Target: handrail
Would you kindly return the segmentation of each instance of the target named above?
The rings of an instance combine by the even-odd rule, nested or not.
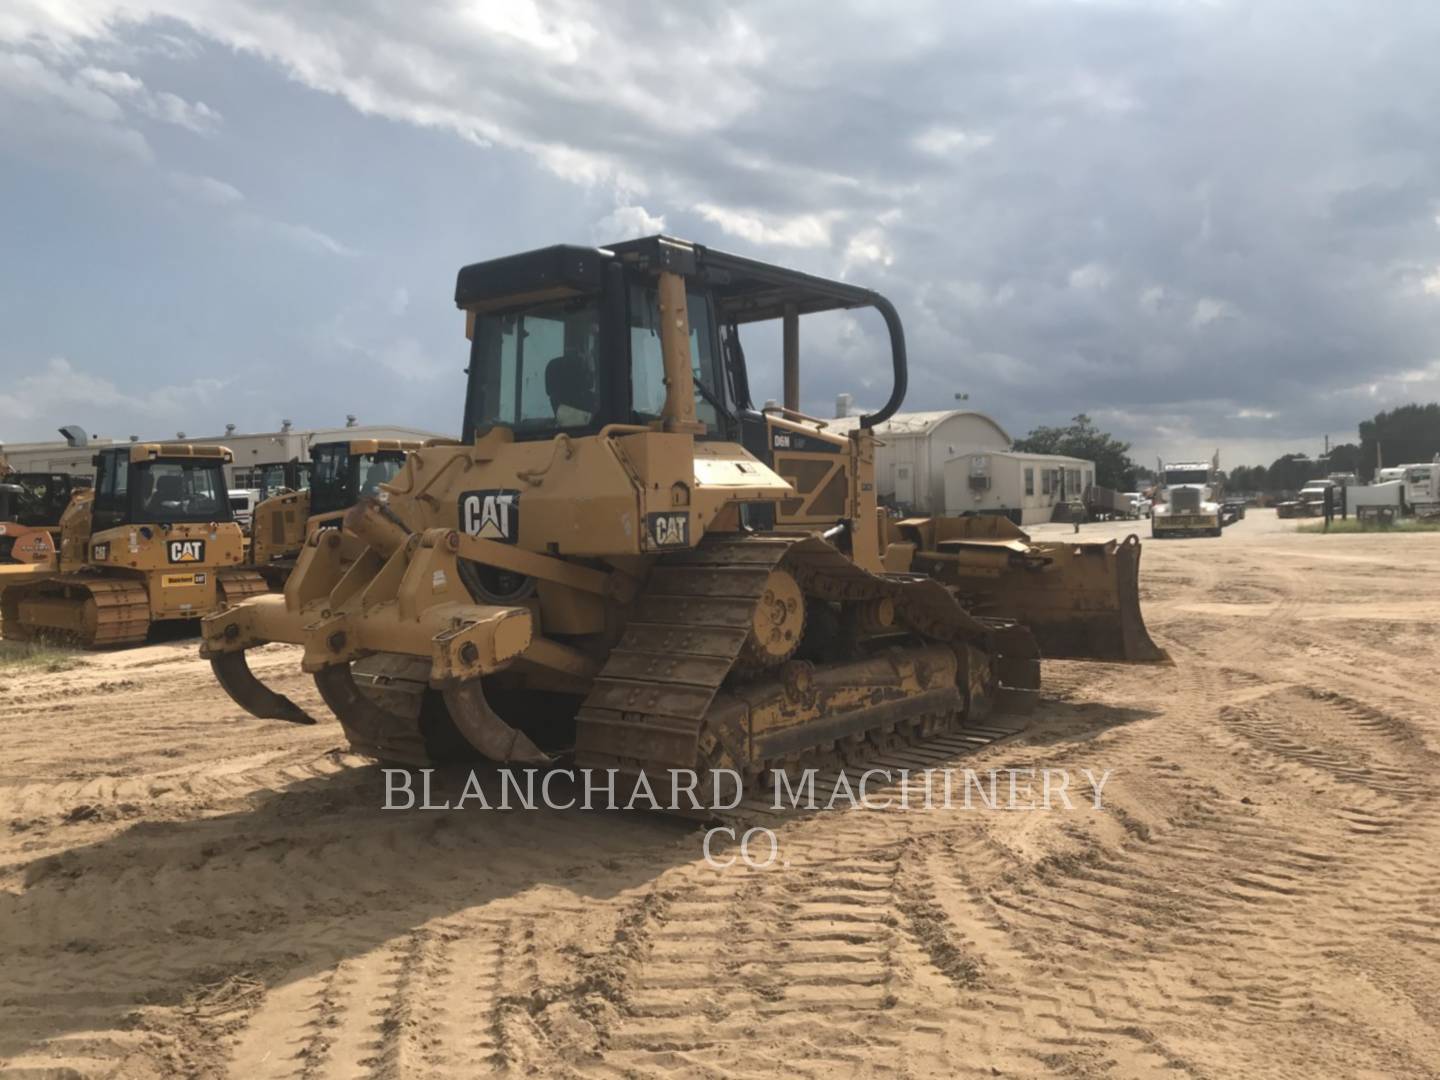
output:
[[[870,303],[883,317],[890,335],[894,380],[889,400],[876,412],[862,416],[858,422],[862,428],[871,428],[887,420],[897,412],[904,400],[908,387],[907,355],[903,327],[898,312],[888,299],[877,293],[869,293]]]
[[[828,421],[814,417],[797,410],[793,410],[777,404],[764,407],[761,413],[778,413],[785,417],[800,421],[816,424],[818,429],[822,430],[828,426]]]

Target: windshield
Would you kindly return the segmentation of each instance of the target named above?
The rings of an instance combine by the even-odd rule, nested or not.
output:
[[[632,419],[639,424],[660,418],[666,398],[657,293],[653,287],[643,287],[637,284],[631,286],[628,306],[631,365]],[[710,322],[707,299],[702,293],[688,292],[687,307],[690,332],[690,358],[692,374],[697,382],[695,396],[696,417],[712,432],[719,428],[718,414],[714,403],[705,394],[717,394],[720,386],[709,333]]]
[[[13,475],[7,482],[17,486],[11,506],[15,521],[22,525],[37,526],[57,524],[68,503],[72,486],[69,477],[63,474],[24,473]]]
[[[402,451],[387,451],[373,454],[360,455],[356,458],[358,478],[358,488],[361,496],[370,496],[378,494],[380,485],[391,481],[403,468],[406,454]]]
[[[1164,474],[1164,478],[1166,486],[1187,485],[1205,485],[1208,481],[1208,469],[1167,469]]]
[[[325,514],[347,509],[356,503],[360,497],[378,495],[380,485],[394,479],[405,463],[405,454],[402,450],[350,455],[348,443],[314,446],[311,452],[312,460],[310,513],[314,515]]]
[[[475,325],[466,427],[482,429],[497,425],[509,426],[520,437],[590,426],[599,409],[598,363],[599,333],[598,304],[592,296],[542,305],[523,312],[480,316]]]
[[[226,490],[222,464],[219,460],[196,461],[161,461],[136,462],[131,468],[132,520],[139,522],[173,523],[226,522],[233,520]]]
[[[286,489],[297,489],[302,490],[308,487],[310,463],[293,462],[287,463],[271,463],[261,466],[254,475],[253,485],[259,492],[258,501],[263,501]]]
[[[355,502],[355,488],[350,476],[350,459],[348,444],[332,444],[312,447],[311,453],[310,514],[315,515],[346,509]]]

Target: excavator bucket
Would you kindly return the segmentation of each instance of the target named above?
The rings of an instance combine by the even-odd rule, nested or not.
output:
[[[1164,663],[1170,658],[1149,636],[1140,610],[1138,581],[1141,544],[1136,536],[1101,542],[1036,542],[1006,519],[994,515],[965,518],[910,518],[892,524],[892,541],[914,546],[910,569],[931,575],[956,590],[963,603],[977,615],[1014,620],[1030,628],[1044,658]]]

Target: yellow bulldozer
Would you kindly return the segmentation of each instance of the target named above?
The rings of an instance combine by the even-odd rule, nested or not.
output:
[[[821,756],[851,760],[1033,703],[1040,682],[1040,639],[1064,643],[1063,656],[1155,661],[1163,656],[1146,635],[1137,600],[1138,544],[1046,547],[989,523],[890,522],[876,502],[874,427],[898,411],[908,382],[904,333],[897,310],[879,293],[665,237],[652,237],[599,248],[556,246],[463,267],[454,298],[465,314],[470,360],[460,440],[418,448],[376,498],[362,499],[344,515],[344,531],[364,547],[347,560],[340,530],[312,530],[283,593],[255,597],[204,619],[202,651],[233,700],[257,716],[312,723],[296,704],[257,681],[245,651],[270,641],[303,645],[302,663],[357,752],[418,765],[477,754],[497,762],[541,763],[570,752],[578,766],[626,775],[729,768],[752,780],[766,770]],[[878,311],[888,330],[893,386],[887,403],[844,435],[799,412],[799,316],[860,307]],[[782,324],[785,406],[755,409],[739,328],[764,321]]]
[[[83,484],[76,478],[64,473],[27,472],[14,469],[0,453],[0,584],[34,579],[54,570],[57,560],[60,520],[74,493],[83,489]]]
[[[153,622],[195,619],[266,590],[258,573],[242,568],[243,542],[239,526],[232,521],[223,468],[231,459],[230,450],[220,446],[136,443],[101,451],[93,460],[96,470],[94,488],[75,493],[60,520],[61,543],[55,572],[39,580],[5,585],[0,595],[0,615],[5,639],[54,639],[93,649],[143,642]]]
[[[250,562],[273,589],[282,588],[311,530],[339,528],[344,512],[362,498],[379,494],[380,485],[393,479],[403,467],[406,454],[422,446],[421,442],[383,439],[356,439],[312,444],[306,487],[270,495],[255,508],[252,526]]]
[[[56,559],[56,544],[50,528],[32,519],[24,507],[28,491],[15,475],[0,464],[0,587],[9,582],[35,578],[54,569]]]

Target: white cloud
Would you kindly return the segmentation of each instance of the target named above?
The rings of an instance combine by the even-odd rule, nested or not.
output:
[[[1278,413],[1268,410],[1248,407],[1242,408],[1231,414],[1232,418],[1243,420],[1271,420],[1277,417]]]
[[[168,173],[168,180],[177,190],[201,203],[217,206],[233,205],[244,201],[244,195],[234,186],[224,181],[209,176],[178,172]]]
[[[256,214],[246,214],[237,219],[242,226],[271,234],[309,252],[348,257],[355,257],[359,252],[319,229],[302,223],[292,223]]]
[[[457,366],[453,357],[440,358],[431,354],[415,339],[406,337],[386,342],[373,350],[370,355],[384,369],[399,379],[410,380],[414,379],[430,381],[455,375]]]
[[[23,376],[9,384],[14,389],[0,394],[0,418],[12,422],[103,413],[109,422],[120,422],[139,426],[168,424],[173,418],[216,402],[230,380],[206,377],[196,379],[186,384],[143,388],[137,385],[129,392],[122,390],[111,380],[77,368],[65,357],[51,357],[37,373]]]
[[[665,216],[652,214],[641,205],[620,206],[596,222],[592,230],[592,237],[597,245],[665,232],[666,224]]]
[[[98,151],[106,158],[148,163],[154,156],[144,136],[125,125],[124,111],[112,97],[84,81],[72,78],[29,53],[0,50],[0,133],[9,151],[50,160],[78,151]]]
[[[1072,270],[1067,278],[1071,289],[1101,291],[1107,288],[1111,280],[1111,273],[1105,266],[1096,262],[1089,262]]]
[[[704,218],[728,233],[757,245],[804,248],[828,246],[831,240],[831,221],[834,215],[807,214],[791,216],[771,214],[751,209],[733,209],[709,203],[700,203],[694,209]]]
[[[1152,285],[1141,291],[1138,298],[1138,303],[1141,308],[1152,313],[1158,312],[1167,299],[1167,293],[1164,287],[1159,285]]]
[[[1420,279],[1421,290],[1427,295],[1440,296],[1440,267]]]
[[[884,229],[877,227],[864,228],[851,236],[846,246],[843,263],[846,273],[855,266],[868,264],[889,267],[894,261],[894,252],[888,241]]]
[[[131,102],[138,111],[152,119],[182,127],[199,134],[211,132],[220,125],[221,115],[203,102],[190,102],[168,91],[153,92],[138,78],[125,72],[88,66],[78,71],[79,78],[116,99],[123,99]]]
[[[920,152],[937,157],[946,157],[959,153],[980,150],[990,145],[994,140],[991,134],[970,132],[958,128],[942,126],[933,126],[923,130],[913,137],[912,144]]]
[[[1233,318],[1236,314],[1234,307],[1226,301],[1210,297],[1202,297],[1195,303],[1191,319],[1191,326],[1198,329],[1224,318]]]

